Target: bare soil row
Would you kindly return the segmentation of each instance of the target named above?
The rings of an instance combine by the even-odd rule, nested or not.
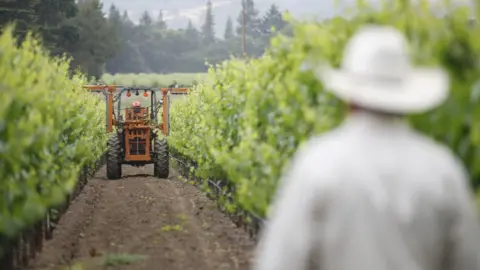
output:
[[[110,181],[105,178],[105,167],[101,168],[94,178],[89,181],[83,191],[71,205],[67,213],[62,217],[51,241],[46,242],[43,250],[32,268],[37,270],[50,269],[73,269],[73,266],[81,266],[86,270],[105,269],[108,265],[109,269],[155,270],[159,269],[172,270],[249,269],[254,243],[245,231],[235,226],[229,218],[218,210],[216,205],[194,186],[178,180],[178,174],[173,170],[169,179],[157,179],[152,176],[153,168],[149,166],[138,168],[124,166],[124,177],[120,180]]]

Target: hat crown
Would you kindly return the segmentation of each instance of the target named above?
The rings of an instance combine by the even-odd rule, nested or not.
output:
[[[351,38],[346,47],[341,69],[335,69],[326,66],[319,68],[315,71],[316,76],[321,79],[326,90],[331,92],[341,99],[345,101],[378,111],[397,113],[401,114],[426,111],[440,105],[448,96],[448,74],[440,68],[433,68],[423,67],[417,68],[412,66],[408,54],[408,44],[406,39],[399,31],[392,27],[378,26],[368,26],[361,29]]]
[[[372,77],[372,79],[380,79],[401,80],[411,68],[411,65],[408,54],[408,45],[407,41],[399,31],[392,27],[386,27],[370,26],[358,31],[351,39],[346,47],[342,64],[342,68],[356,76],[361,76]]]

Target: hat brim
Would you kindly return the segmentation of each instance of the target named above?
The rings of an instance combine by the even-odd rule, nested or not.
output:
[[[344,71],[324,67],[315,71],[315,75],[322,81],[327,91],[331,92],[339,98],[346,102],[353,103],[359,106],[389,113],[421,113],[432,109],[438,106],[444,102],[448,96],[449,83],[447,74],[443,70],[439,69],[416,68],[412,70],[401,84],[395,83],[389,84],[373,81],[366,82],[364,81],[360,82]]]

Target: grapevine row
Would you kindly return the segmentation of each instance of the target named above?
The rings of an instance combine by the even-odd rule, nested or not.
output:
[[[451,92],[449,100],[441,107],[426,114],[412,116],[408,119],[412,125],[428,135],[448,145],[463,161],[468,167],[473,188],[477,188],[480,182],[480,116],[478,79],[480,75],[480,53],[479,24],[472,24],[470,17],[473,11],[463,7],[450,6],[449,16],[440,16],[438,11],[446,6],[432,7],[425,1],[420,1],[415,4],[398,0],[375,9],[359,3],[355,13],[348,18],[337,17],[323,22],[297,22],[287,17],[294,26],[294,36],[290,37],[280,35],[272,39],[270,48],[261,59],[233,59],[211,67],[204,81],[195,87],[187,99],[172,104],[171,129],[169,141],[173,151],[184,159],[196,164],[194,174],[204,182],[222,180],[226,181],[235,199],[233,203],[225,201],[225,208],[234,211],[240,209],[261,217],[266,217],[269,205],[275,193],[278,181],[298,147],[310,137],[321,134],[335,127],[345,118],[345,108],[337,99],[327,93],[312,71],[323,61],[337,68],[340,63],[345,44],[358,27],[368,23],[394,26],[404,32],[410,41],[414,64],[442,66],[450,74]]]
[[[4,258],[6,253],[12,252],[11,243],[40,223],[51,209],[63,204],[76,188],[82,169],[97,162],[104,153],[106,145],[105,118],[105,106],[102,100],[82,89],[86,79],[80,74],[70,74],[68,58],[51,58],[38,41],[29,35],[19,48],[10,28],[6,28],[0,38],[0,113],[0,258]]]

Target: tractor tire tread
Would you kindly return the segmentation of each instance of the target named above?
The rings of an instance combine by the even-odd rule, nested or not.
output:
[[[169,174],[169,153],[168,144],[166,139],[160,139],[156,138],[154,141],[154,151],[155,155],[154,172],[154,176],[158,178],[162,178],[164,179],[168,178]]]
[[[107,172],[107,178],[112,180],[116,179],[120,179],[122,176],[121,152],[121,141],[119,135],[115,134],[116,135],[111,136],[108,141],[107,160],[106,168]]]

